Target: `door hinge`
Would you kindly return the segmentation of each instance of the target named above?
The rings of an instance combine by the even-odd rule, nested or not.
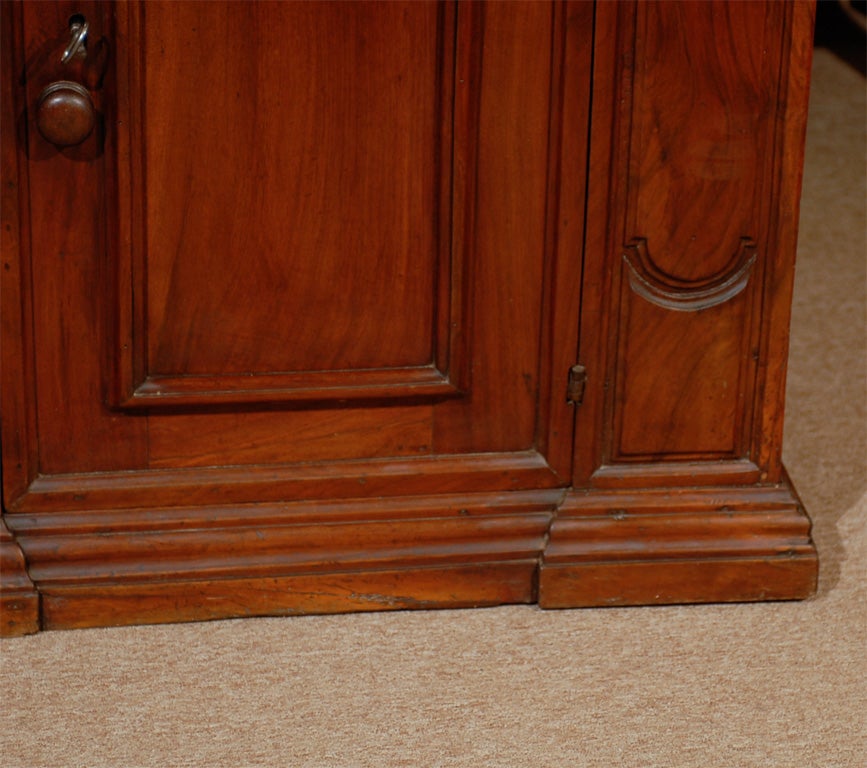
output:
[[[587,377],[586,368],[582,365],[578,364],[571,367],[569,371],[567,390],[567,402],[577,405],[582,405],[586,385]]]

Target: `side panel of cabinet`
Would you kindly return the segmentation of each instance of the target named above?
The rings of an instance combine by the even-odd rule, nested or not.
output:
[[[600,3],[597,9],[587,227],[579,360],[587,369],[586,395],[577,412],[577,435],[590,445],[575,452],[574,484],[552,525],[540,573],[540,604],[550,607],[802,598],[816,590],[817,560],[808,518],[781,466],[782,404],[811,53],[813,10],[809,3],[671,2]]]

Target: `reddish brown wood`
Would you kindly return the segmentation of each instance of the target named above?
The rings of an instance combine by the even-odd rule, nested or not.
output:
[[[0,574],[2,574],[2,592],[0,592],[0,636],[11,636],[28,634],[36,632],[40,629],[40,595],[30,577],[21,548],[2,520],[0,520]]]
[[[591,373],[577,426],[587,439],[576,444],[574,485],[609,485],[619,477],[631,485],[690,484],[719,472],[718,482],[780,482],[778,399],[780,376],[787,349],[777,312],[788,303],[794,253],[791,217],[781,227],[774,190],[798,188],[810,58],[808,39],[812,23],[809,5],[772,3],[625,2],[601,6],[597,9],[587,236],[584,271],[583,327],[594,324],[599,333],[582,334],[580,361]]]
[[[537,388],[555,378],[539,340],[557,306],[539,291],[545,257],[548,94],[507,70],[515,61],[504,56],[485,66],[491,80],[484,91],[480,77],[483,27],[504,39],[489,49],[495,53],[515,42],[514,55],[546,82],[551,82],[551,54],[519,31],[532,24],[547,39],[556,20],[550,6],[455,10],[451,4],[362,6],[339,12],[340,22],[312,13],[308,5],[282,5],[267,25],[268,5],[242,23],[300,31],[311,25],[337,30],[331,43],[324,31],[304,38],[323,40],[271,72],[272,46],[259,45],[260,67],[247,73],[270,106],[260,117],[222,91],[218,103],[203,102],[197,78],[179,77],[176,85],[160,68],[170,52],[209,45],[212,27],[188,23],[201,8],[125,4],[103,21],[119,41],[104,89],[117,126],[106,135],[106,152],[88,167],[97,178],[87,191],[103,200],[94,220],[75,221],[76,236],[92,247],[73,264],[77,272],[35,289],[44,316],[37,321],[45,337],[37,345],[50,386],[42,387],[43,464],[49,476],[101,471],[304,462],[413,455],[452,455],[535,451],[537,440],[556,452],[562,470],[571,451],[571,428],[559,428],[552,439],[537,412]],[[236,162],[247,168],[248,152],[266,156],[271,186],[259,191],[269,205],[244,204],[219,216],[237,235],[245,226],[255,239],[194,237],[214,216],[209,195],[225,195],[228,169],[201,152],[188,110],[226,122],[236,138],[221,133],[217,140],[243,146]],[[234,325],[240,345],[206,322],[212,341],[195,332],[197,358],[179,372],[158,362],[166,344],[147,341],[148,322],[158,337],[167,311],[182,324],[203,322],[203,306]],[[335,144],[359,147],[355,175],[398,202],[370,199],[371,210],[389,211],[374,228],[357,203],[353,217],[338,216],[348,200],[337,152],[309,154],[311,138],[331,130],[344,137]],[[524,240],[505,272],[499,233],[490,225],[478,232],[469,201],[481,176],[490,189],[500,189],[503,176],[531,177],[535,185],[485,204],[492,221],[510,219]],[[311,124],[298,120],[298,100],[267,96],[288,78],[287,67],[300,82],[315,75],[326,85],[351,69],[363,106],[347,103],[344,90],[323,90]],[[321,245],[334,267],[316,283],[334,299],[311,310],[305,281],[292,282],[298,254],[311,252],[310,275],[322,264]],[[382,291],[383,268],[396,271],[383,286],[404,285],[406,258],[429,299],[406,295],[401,306],[371,298],[361,286]],[[282,195],[280,172],[288,179],[309,178],[317,195],[332,194],[339,225],[327,228],[322,217],[307,215],[307,187],[298,182]],[[389,114],[405,149],[395,154],[390,132],[374,131],[383,147],[359,141],[352,124]],[[116,382],[112,369],[137,393],[132,404],[149,410],[126,415],[105,407]],[[188,208],[192,231],[166,230],[170,218],[188,202],[186,178],[209,204]],[[517,150],[476,161],[481,130],[495,130]],[[249,148],[249,120],[263,120],[282,136]],[[47,12],[26,10],[22,20],[28,34],[57,25]],[[428,352],[422,359],[399,337],[385,345],[386,328],[398,325]],[[192,145],[192,167],[162,157],[162,147]],[[242,291],[231,300],[256,305],[256,312],[235,311],[231,302],[214,303],[213,290]],[[417,318],[435,309],[440,320],[418,327],[393,321],[394,311]],[[85,331],[74,343],[48,330],[72,319]],[[361,97],[379,78],[388,84],[382,105]],[[301,342],[318,355],[361,354],[364,359],[299,358]],[[294,250],[283,247],[284,211],[292,211]],[[382,37],[393,33],[401,42],[384,68]],[[182,302],[163,301],[162,280],[176,292],[198,291]],[[82,399],[90,404],[76,419],[53,419]],[[289,302],[282,315],[264,308],[263,295]],[[173,118],[160,99],[176,90],[180,113]],[[244,256],[244,281],[224,279],[240,256]],[[47,175],[30,197],[36,202],[52,196]],[[522,115],[521,120],[495,120],[499,103]],[[421,198],[403,188],[419,166]],[[425,119],[419,125],[392,107],[398,102]],[[372,40],[356,49],[342,45],[340,35]],[[389,221],[409,204],[412,216],[398,216],[403,239]],[[189,346],[186,332],[166,332],[165,338]],[[187,278],[209,263],[214,279]],[[484,102],[492,116],[479,127],[478,108]],[[174,237],[184,248],[164,247],[157,237]],[[543,485],[568,482],[553,469]],[[231,17],[241,6],[221,6],[213,12]],[[55,299],[62,282],[71,288],[62,305]],[[183,17],[162,32],[163,14]],[[235,481],[240,473],[227,469],[223,490]],[[77,367],[56,358],[75,350]],[[161,83],[152,106],[147,83]],[[510,354],[499,358],[502,337],[508,337]],[[90,230],[105,212],[106,232]],[[426,269],[409,254],[422,247]],[[249,57],[251,49],[238,49],[224,56]],[[272,324],[267,334],[256,330],[267,316]],[[96,365],[89,355],[98,348],[105,357]],[[414,55],[423,38],[430,55]],[[367,333],[364,352],[354,334]],[[340,48],[340,57],[328,57],[329,45]],[[154,290],[146,290],[138,276],[146,275]],[[268,258],[256,261],[250,243]],[[114,332],[110,309],[120,308]],[[489,357],[485,365],[462,359]],[[124,448],[103,456],[117,442]]]
[[[790,299],[795,229],[789,210],[797,210],[810,58],[811,9],[808,4],[625,2],[597,7],[588,220],[580,362],[591,371],[575,434],[589,439],[588,450],[575,451],[574,491],[558,512],[540,568],[540,602],[547,606],[626,604],[803,597],[815,590],[817,562],[806,515],[780,471],[781,394],[786,348],[781,310]],[[788,499],[783,511],[737,514],[744,492],[769,501],[782,492]],[[785,215],[769,190],[787,188]],[[705,487],[700,500],[684,487]],[[640,511],[647,501],[657,506],[651,515]]]
[[[24,492],[37,473],[38,449],[35,428],[35,409],[32,396],[34,385],[34,362],[32,354],[32,327],[27,320],[32,311],[31,295],[26,288],[30,283],[30,260],[21,257],[29,249],[27,195],[27,174],[19,171],[19,148],[24,129],[24,105],[13,77],[0,77],[0,216],[0,253],[3,257],[0,273],[0,362],[2,366],[2,385],[0,389],[0,412],[2,416],[2,500],[4,506]],[[0,6],[0,54],[4,74],[14,72],[21,57],[21,39],[13,15],[14,5],[7,3]]]
[[[450,363],[458,365],[463,351],[447,343],[458,319],[447,311],[461,302],[450,274],[461,272],[461,257],[450,249],[451,206],[464,207],[465,191],[452,182],[451,143],[455,81],[455,59],[456,19],[452,4],[368,4],[349,10],[337,4],[217,5],[206,16],[192,4],[146,4],[121,6],[119,25],[138,41],[142,56],[131,56],[121,88],[143,97],[119,115],[119,145],[136,147],[117,168],[122,210],[138,205],[145,211],[139,229],[120,253],[119,273],[129,276],[116,298],[122,316],[133,318],[128,335],[119,336],[121,364],[136,371],[126,405],[185,405],[190,403],[410,397],[456,393],[449,376]],[[240,54],[226,52],[215,42],[225,28],[257,44]],[[198,67],[216,82],[236,83],[232,88],[203,88],[188,76]],[[471,130],[454,133],[457,153],[475,139]]]
[[[776,3],[716,4],[697,2],[622,3],[598,8],[597,41],[610,38],[629,56],[611,57],[603,47],[594,70],[594,99],[607,107],[593,125],[597,183],[591,190],[591,209],[608,215],[590,215],[584,284],[595,286],[583,308],[586,324],[594,323],[599,331],[580,361],[597,374],[591,380],[587,398],[600,452],[577,469],[588,480],[601,465],[757,460],[752,418],[756,392],[763,384],[759,336],[768,333],[762,293],[766,265],[778,258],[779,248],[771,222],[767,186],[779,170],[784,147],[778,140],[779,104],[787,86],[787,49],[794,6]]]
[[[471,47],[479,58],[470,69],[478,79],[477,104],[466,111],[477,114],[479,140],[472,166],[474,199],[467,214],[472,217],[464,246],[470,255],[467,277],[472,285],[467,313],[468,343],[473,350],[467,396],[443,404],[434,412],[435,451],[439,453],[508,451],[537,446],[539,433],[545,431],[537,407],[540,388],[540,365],[547,363],[540,348],[546,300],[541,291],[546,254],[550,112],[552,61],[550,43],[554,24],[562,18],[548,3],[485,3],[474,8],[478,17]],[[548,450],[568,451],[571,446],[571,429],[546,443]],[[557,477],[561,485],[569,479]]]
[[[591,79],[593,48],[587,41],[586,30],[593,27],[594,6],[586,2],[565,2],[554,5],[560,17],[556,20],[552,42],[552,82],[551,109],[554,115],[549,136],[548,204],[546,269],[543,295],[548,297],[549,322],[542,336],[543,365],[546,356],[550,356],[551,364],[540,369],[539,422],[536,445],[559,475],[568,480],[572,472],[573,445],[559,438],[574,427],[574,405],[564,396],[565,378],[577,359],[581,294],[582,260],[575,257],[583,252],[584,220],[586,206],[589,136],[589,125],[586,120],[590,107],[590,92],[585,86]],[[583,437],[578,433],[575,445],[584,445]]]
[[[33,119],[28,119],[26,141],[19,144],[19,160],[28,185],[28,250],[21,253],[30,270],[31,282],[27,289],[32,305],[33,348],[23,351],[35,358],[35,380],[29,394],[34,399],[39,440],[37,465],[41,474],[131,469],[147,461],[146,426],[144,420],[122,419],[106,407],[106,353],[111,313],[100,295],[112,257],[107,246],[106,152],[94,144],[98,131],[83,145],[60,151],[41,137]],[[68,39],[68,22],[73,13],[81,13],[88,19],[90,41],[112,33],[110,5],[84,2],[78,5],[59,3],[27,3],[15,8],[16,24],[20,24],[25,48],[16,69],[26,80],[21,98],[30,118],[44,86],[68,75],[58,59]],[[101,90],[92,93],[99,113],[112,107]]]
[[[533,601],[536,560],[464,566],[445,565],[408,570],[377,570],[352,573],[304,574],[272,578],[172,582],[164,581],[137,585],[116,582],[92,587],[46,587],[44,594],[44,629],[61,629],[132,624],[195,621],[233,617],[301,615],[408,609],[469,608]]]
[[[96,514],[43,517],[15,516],[16,535],[28,553],[30,573],[41,585],[109,582],[114,579],[141,581],[189,578],[242,578],[304,572],[360,571],[386,567],[415,568],[446,563],[475,563],[534,559],[538,554],[553,511],[563,494],[559,491],[541,493],[449,495],[385,500],[356,499],[337,502],[295,502],[283,505],[250,505],[209,508],[207,520],[199,510],[107,510]],[[327,520],[328,536],[323,536],[323,520]]]
[[[37,126],[43,138],[59,147],[75,146],[82,143],[91,135],[96,123],[96,117],[93,105],[88,92],[81,84],[70,81],[57,81],[46,88],[40,96],[36,108],[36,116]]]
[[[806,133],[812,53],[812,31],[815,20],[815,3],[794,3],[786,16],[782,40],[783,54],[780,74],[782,86],[778,111],[776,142],[779,148],[768,194],[773,203],[769,212],[769,230],[776,247],[770,253],[764,285],[765,326],[758,344],[760,376],[758,394],[754,402],[755,417],[754,449],[758,464],[763,468],[762,481],[778,482],[785,474],[782,464],[783,419],[785,407],[786,364],[788,359],[789,330],[803,165],[803,153]]]
[[[3,4],[3,181],[2,364],[4,539],[3,599],[26,595],[30,630],[39,599],[46,628],[255,615],[532,601],[554,606],[803,597],[815,587],[816,563],[807,518],[780,469],[783,385],[812,21],[809,4],[672,2],[622,3],[85,3]],[[98,120],[83,144],[58,151],[36,129],[37,100],[47,84],[67,77],[86,84]],[[87,16],[93,48],[68,71],[58,63],[73,12]],[[581,404],[567,397],[569,369],[580,362],[588,375]]]
[[[700,490],[572,491],[559,508],[541,564],[539,602],[543,607],[592,606],[804,598],[816,590],[817,556],[810,537],[810,522],[788,484],[778,486],[742,488],[705,488]]]
[[[173,505],[206,507],[227,503],[271,502],[298,499],[329,499],[418,495],[431,488],[437,493],[539,489],[555,487],[561,483],[552,473],[544,457],[534,451],[516,453],[494,453],[455,457],[407,458],[326,462],[300,462],[288,465],[161,469],[136,472],[96,473],[46,476],[35,479],[26,493],[17,499],[9,510],[18,513],[46,513],[125,507]]]
[[[13,520],[31,558],[30,571],[40,585],[46,626],[86,626],[241,615],[256,615],[531,602],[535,597],[533,576],[554,509],[562,497],[562,490],[545,492],[443,495],[420,498],[354,499],[338,502],[299,502],[277,505],[250,504],[207,508],[129,509],[46,515],[16,515]]]
[[[5,75],[14,71],[20,49],[20,42],[14,24],[11,4],[0,5],[0,68],[4,74],[0,79],[0,225],[0,368],[3,378],[0,388],[0,412],[3,426],[0,465],[2,472],[2,507],[4,511],[8,500],[17,497],[28,487],[36,472],[37,448],[32,400],[33,372],[32,358],[24,351],[29,349],[30,327],[26,320],[31,309],[30,298],[24,287],[29,279],[29,265],[22,263],[19,254],[27,248],[26,206],[22,212],[21,199],[26,197],[26,175],[19,174],[17,144],[23,126],[20,119],[23,108],[12,77]],[[39,594],[28,574],[24,554],[6,525],[4,519],[0,519],[0,636],[21,635],[38,631],[40,627]]]
[[[816,588],[816,557],[741,556],[730,559],[696,557],[681,561],[666,561],[661,568],[660,563],[623,561],[619,563],[595,562],[587,565],[545,569],[539,596],[540,607],[548,608],[603,607],[693,603],[761,601],[802,599],[814,593]]]

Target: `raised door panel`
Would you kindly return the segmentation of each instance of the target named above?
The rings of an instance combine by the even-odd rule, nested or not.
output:
[[[122,62],[118,126],[121,243],[118,305],[122,323],[119,352],[125,405],[335,399],[453,393],[459,353],[450,342],[465,298],[452,273],[461,275],[463,251],[451,241],[452,208],[465,206],[466,189],[453,181],[453,151],[461,159],[474,139],[464,114],[454,115],[456,16],[452,4],[389,4],[229,3],[202,8],[186,3],[119,5],[119,33],[141,50]],[[469,46],[472,33],[465,13],[459,36]]]

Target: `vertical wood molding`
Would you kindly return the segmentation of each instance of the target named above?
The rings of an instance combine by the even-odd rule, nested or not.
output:
[[[588,45],[586,31],[594,24],[594,4],[585,2],[553,2],[551,122],[549,129],[549,173],[547,197],[546,258],[543,291],[544,299],[542,345],[539,375],[541,391],[537,446],[567,484],[571,479],[575,441],[562,438],[574,428],[575,408],[564,395],[565,373],[581,358],[578,346],[582,283],[589,135],[590,91],[587,87],[592,73],[592,46]],[[576,440],[583,441],[584,435],[578,435]]]
[[[37,474],[38,460],[35,403],[29,395],[35,388],[33,333],[29,319],[32,315],[31,293],[29,222],[27,161],[24,155],[25,97],[19,80],[5,74],[0,80],[0,173],[2,177],[0,188],[0,241],[2,256],[0,268],[0,327],[3,333],[0,348],[0,410],[3,426],[2,449],[2,501],[5,508],[23,493]],[[22,58],[21,7],[13,3],[3,3],[0,7],[0,52],[3,73],[19,72]]]
[[[764,286],[762,324],[759,346],[759,383],[754,403],[756,428],[752,439],[756,462],[763,468],[762,481],[778,483],[786,475],[782,463],[783,424],[791,310],[805,147],[816,6],[814,2],[784,3],[786,14],[782,31],[783,49],[780,67],[781,94],[775,127],[774,171],[769,182],[769,198],[774,201],[769,226],[770,242]]]

